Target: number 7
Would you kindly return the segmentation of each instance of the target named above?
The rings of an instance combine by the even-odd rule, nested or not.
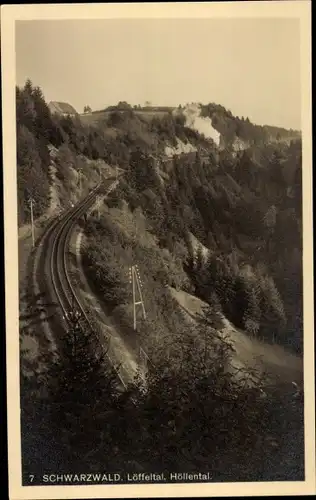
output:
[[[30,480],[30,482],[33,482],[33,480],[35,476],[30,474],[29,476]]]

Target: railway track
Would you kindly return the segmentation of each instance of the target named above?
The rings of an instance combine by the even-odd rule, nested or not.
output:
[[[87,210],[93,202],[99,187],[98,185],[89,195],[85,200],[65,215],[63,219],[58,222],[55,228],[52,244],[52,249],[50,259],[50,272],[54,290],[66,323],[70,326],[70,314],[75,306],[83,313],[83,309],[72,285],[70,279],[67,266],[67,246],[73,226],[77,221]]]
[[[83,309],[78,299],[75,291],[71,283],[67,266],[67,247],[73,226],[82,215],[86,212],[93,202],[99,188],[98,185],[83,201],[71,210],[67,212],[63,218],[58,220],[53,230],[52,247],[50,258],[50,271],[54,292],[61,309],[64,320],[69,328],[70,324],[70,314],[75,307],[84,315]]]
[[[50,228],[51,236],[51,251],[49,265],[50,274],[53,287],[54,293],[60,306],[60,320],[66,331],[73,326],[74,317],[83,329],[93,332],[94,329],[86,312],[83,307],[71,281],[67,263],[67,257],[70,237],[74,226],[78,220],[92,205],[101,187],[100,182],[85,199],[69,211]],[[108,353],[106,353],[110,363],[116,371],[119,381],[123,388],[127,387],[120,373],[113,362]],[[98,336],[95,336],[99,343],[99,347],[103,351],[104,349]]]

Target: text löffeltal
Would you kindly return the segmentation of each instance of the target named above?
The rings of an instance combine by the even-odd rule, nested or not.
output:
[[[144,481],[151,482],[167,481],[167,479],[164,474],[165,473],[128,473],[127,476],[127,481],[130,482],[140,482]]]

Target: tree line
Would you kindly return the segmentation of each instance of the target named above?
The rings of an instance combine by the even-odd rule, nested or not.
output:
[[[283,139],[300,139],[300,131],[290,129],[290,131],[282,127],[278,127],[266,125],[257,125],[252,123],[249,118],[235,116],[228,110],[224,106],[213,103],[210,103],[206,105],[201,104],[201,115],[212,119],[212,123],[215,129],[225,138],[225,142],[228,144],[236,138],[240,138],[250,145],[262,145],[271,141],[279,141]]]

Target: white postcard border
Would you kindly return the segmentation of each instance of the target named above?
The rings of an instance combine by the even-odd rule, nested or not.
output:
[[[83,4],[7,5],[1,7],[1,34],[3,109],[4,205],[6,291],[6,322],[8,418],[9,483],[10,499],[118,498],[231,496],[315,494],[315,455],[314,340],[313,260],[312,191],[311,56],[311,1],[298,1],[283,1],[203,3]],[[305,432],[306,480],[301,482],[233,483],[201,483],[133,485],[55,486],[21,486],[21,462],[19,386],[19,325],[17,202],[16,183],[15,77],[15,20],[130,18],[202,18],[206,17],[218,18],[237,17],[243,18],[262,17],[291,17],[301,19],[301,86],[303,154],[303,232],[304,250],[303,254],[304,296],[304,369],[305,391]]]

